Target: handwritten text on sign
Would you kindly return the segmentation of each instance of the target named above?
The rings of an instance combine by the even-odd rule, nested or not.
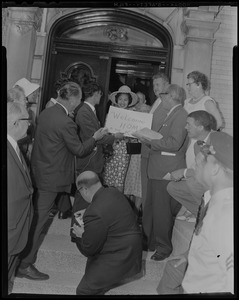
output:
[[[145,127],[150,128],[151,128],[152,122],[152,114],[133,111],[116,107],[110,106],[105,125],[111,133],[121,132],[125,134],[127,136],[133,137],[131,134],[134,132],[139,130]]]

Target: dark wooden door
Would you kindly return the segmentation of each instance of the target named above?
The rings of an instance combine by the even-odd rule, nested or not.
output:
[[[107,77],[110,72],[111,58],[97,54],[73,53],[60,51],[56,51],[58,52],[53,56],[52,65],[50,69],[50,74],[48,84],[47,98],[43,106],[45,106],[46,102],[52,97],[57,97],[56,91],[55,84],[58,79],[60,79],[61,73],[66,73],[68,69],[73,69],[80,65],[84,65],[86,68],[91,70],[92,76],[95,80],[102,88],[104,92],[100,101],[100,103],[96,108],[97,114],[99,119],[102,125],[104,123],[106,107],[108,99],[108,94],[107,94],[109,78]]]

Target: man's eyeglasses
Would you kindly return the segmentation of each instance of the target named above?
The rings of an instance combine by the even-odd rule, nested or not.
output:
[[[170,94],[166,92],[165,93],[161,93],[158,95],[165,95]]]
[[[21,118],[19,119],[17,120],[26,120],[31,121],[31,118]]]
[[[192,84],[196,82],[194,81],[195,82],[188,83],[185,85],[191,87]]]
[[[29,126],[30,124],[31,118],[21,118],[17,120],[14,122],[14,126],[18,121],[24,120],[28,121]]]

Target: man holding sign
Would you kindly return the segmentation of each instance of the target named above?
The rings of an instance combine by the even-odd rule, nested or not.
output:
[[[187,145],[187,133],[185,127],[186,125],[187,113],[182,106],[186,96],[184,89],[172,83],[167,89],[164,96],[162,96],[162,102],[164,107],[168,112],[166,118],[158,131],[163,137],[160,139],[150,139],[140,138],[141,142],[145,143],[150,149],[148,161],[148,166],[147,170],[149,178],[148,184],[147,195],[143,213],[143,227],[144,233],[147,239],[147,245],[149,250],[157,250],[150,258],[159,261],[168,257],[172,251],[171,237],[174,223],[172,216],[176,216],[182,206],[172,198],[167,192],[166,187],[168,183],[167,179],[170,180],[170,172],[178,168],[185,167],[185,153]]]

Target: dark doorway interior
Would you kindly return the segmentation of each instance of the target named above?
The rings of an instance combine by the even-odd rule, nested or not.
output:
[[[163,72],[165,71],[165,66],[164,62],[152,62],[140,60],[126,59],[112,58],[111,67],[110,79],[109,84],[109,93],[113,92],[118,90],[120,86],[124,85],[128,85],[131,89],[135,93],[139,91],[145,94],[147,100],[147,104],[151,105],[155,100],[155,96],[152,90],[152,76],[160,70]]]

